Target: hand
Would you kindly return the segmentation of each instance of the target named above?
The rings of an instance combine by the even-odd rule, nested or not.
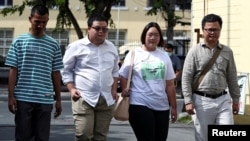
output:
[[[116,90],[115,91],[111,91],[112,96],[115,101],[117,101],[119,97]]]
[[[195,114],[194,109],[194,107],[192,103],[189,103],[185,105],[186,111],[187,113],[191,115]]]
[[[124,89],[121,94],[122,97],[129,97],[130,93],[129,94],[129,89]]]
[[[171,121],[172,123],[176,122],[177,118],[177,109],[176,108],[172,108],[171,111]]]
[[[54,114],[54,118],[56,118],[61,115],[62,110],[61,101],[56,101],[55,108],[56,110]]]
[[[11,113],[15,114],[17,110],[17,106],[16,99],[13,97],[9,97],[8,104],[8,108]]]
[[[72,89],[71,91],[70,89],[71,98],[75,101],[76,101],[81,97],[80,92],[76,89]]]
[[[235,115],[237,115],[239,111],[239,104],[237,103],[238,104],[233,103],[232,108],[234,116]]]

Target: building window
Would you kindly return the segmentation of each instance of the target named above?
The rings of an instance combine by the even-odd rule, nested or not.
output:
[[[186,33],[188,31],[182,30],[174,30],[174,37],[186,37],[187,36]],[[168,35],[167,34],[167,30],[162,30],[163,37],[164,36]]]
[[[184,10],[188,10],[186,9],[190,10],[191,8],[191,0],[179,1],[177,0],[175,4],[175,9],[177,10],[181,9]],[[147,7],[152,7],[153,5],[153,1],[155,0],[147,0]],[[169,0],[164,1],[169,5],[171,1]]]
[[[147,7],[152,7],[153,5],[153,0],[147,0]]]
[[[125,4],[125,0],[120,0],[120,6],[125,7],[126,5]],[[118,6],[118,3],[117,2],[113,2],[112,6]]]
[[[185,10],[190,10],[191,8],[191,3],[187,3],[179,5],[180,9]]]
[[[116,37],[117,33],[117,30],[109,30],[107,39],[112,42],[115,46],[119,47],[125,44],[126,42],[126,30],[119,30],[119,38],[117,42],[117,35]]]
[[[58,43],[61,48],[62,54],[63,55],[64,55],[66,47],[68,46],[69,42],[69,32],[67,31],[57,32],[53,31],[53,29],[50,30],[49,28],[47,31],[46,29],[46,34],[54,38]]]
[[[0,29],[0,56],[5,57],[6,57],[7,54],[11,45],[13,39],[13,35],[14,29]]]
[[[0,0],[0,7],[9,7],[13,5],[13,0]]]

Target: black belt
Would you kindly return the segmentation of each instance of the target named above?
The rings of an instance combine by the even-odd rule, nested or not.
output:
[[[203,92],[197,91],[196,91],[193,93],[198,95],[207,97],[212,98],[214,99],[226,94],[228,93],[224,90],[223,92],[216,94],[208,94]]]

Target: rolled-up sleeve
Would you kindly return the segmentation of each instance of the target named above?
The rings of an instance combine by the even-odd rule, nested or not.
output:
[[[67,52],[66,50],[64,57],[63,58],[64,67],[61,72],[62,78],[63,83],[66,84],[69,82],[73,82],[74,67],[75,65],[76,59],[74,55],[74,51],[75,52],[70,46],[70,44],[67,48]]]
[[[229,59],[230,59],[228,68],[227,73],[227,80],[229,91],[230,94],[233,101],[233,103],[239,103],[240,91],[240,90],[238,86],[237,70],[236,67],[232,51],[229,51]]]
[[[195,47],[192,47],[188,53],[185,59],[183,68],[182,79],[182,90],[184,98],[185,104],[190,103],[192,103],[192,89],[193,79],[195,78],[193,78],[195,71],[195,62],[194,58],[195,58],[193,54],[194,50],[193,48]]]

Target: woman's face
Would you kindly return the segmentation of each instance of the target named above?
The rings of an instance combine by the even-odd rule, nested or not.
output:
[[[160,34],[156,28],[154,27],[150,27],[146,34],[145,46],[144,44],[144,46],[149,50],[155,50],[158,44],[159,44],[160,38]]]

